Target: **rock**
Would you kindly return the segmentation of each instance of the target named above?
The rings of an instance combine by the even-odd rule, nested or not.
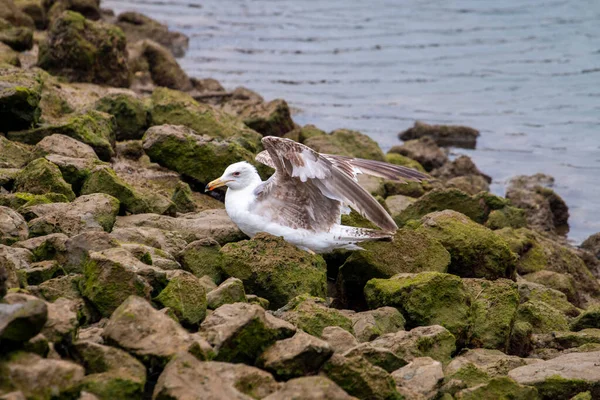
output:
[[[371,342],[371,346],[387,348],[399,357],[407,361],[411,361],[416,357],[430,357],[445,364],[449,362],[453,353],[456,349],[456,341],[453,335],[446,329],[438,325],[414,328],[410,331],[399,331],[395,333],[385,334]]]
[[[0,361],[0,374],[3,378],[3,389],[7,391],[21,391],[27,399],[48,399],[55,397],[69,398],[78,393],[78,388],[84,377],[84,368],[72,362],[54,359],[46,359],[31,353],[17,352],[12,354],[7,359]]]
[[[294,129],[294,123],[291,117],[289,107],[285,100],[277,99],[270,102],[254,104],[247,104],[240,109],[236,110],[236,114],[241,118],[248,127],[258,132],[264,136],[281,136]]]
[[[415,199],[411,197],[402,195],[394,195],[388,196],[385,200],[385,204],[389,210],[390,215],[394,218],[396,217],[404,210],[413,203],[415,202]]]
[[[57,193],[65,195],[69,201],[75,199],[75,194],[70,185],[65,182],[60,171],[57,166],[43,158],[39,158],[29,163],[17,176],[15,183],[15,191],[26,192],[34,194],[45,194],[49,192]]]
[[[225,304],[206,317],[200,330],[217,353],[215,359],[220,361],[252,363],[264,350],[276,341],[292,336],[295,330],[293,326],[268,314],[260,306],[244,303]]]
[[[395,146],[390,149],[389,153],[396,153],[408,157],[417,161],[424,167],[426,171],[431,171],[436,168],[440,167],[448,161],[448,157],[444,151],[438,147],[434,140],[430,138],[423,138],[415,140],[410,140],[399,146]]]
[[[365,287],[365,295],[367,302],[371,308],[387,306],[397,307],[406,319],[406,325],[410,328],[439,324],[448,329],[457,339],[460,343],[464,343],[467,338],[469,330],[469,318],[472,298],[460,279],[453,275],[435,272],[424,272],[419,274],[399,274],[390,279],[371,279]]]
[[[134,43],[144,39],[150,39],[157,42],[166,47],[172,52],[175,57],[183,57],[188,47],[189,38],[185,35],[179,32],[169,31],[168,27],[149,17],[140,13],[134,12],[124,12],[119,15],[115,24],[120,27],[126,35],[128,43]]]
[[[549,305],[563,313],[569,317],[575,317],[579,315],[581,311],[571,303],[569,303],[565,294],[554,289],[535,283],[521,279],[517,281],[520,298],[520,302],[523,303],[529,300],[536,300],[541,301]]]
[[[78,321],[80,304],[73,300],[60,298],[55,301],[47,305],[48,311],[48,318],[46,323],[41,332],[47,339],[56,345],[59,344],[69,345],[75,340],[77,329],[79,325]]]
[[[241,161],[252,161],[253,157],[248,151],[235,142],[225,139],[216,139],[206,135],[199,135],[194,131],[183,126],[164,125],[151,127],[145,134],[143,143],[144,149],[152,161],[156,162],[165,167],[176,171],[185,176],[190,177],[201,183],[207,183],[219,177],[226,167],[233,163]]]
[[[0,64],[5,64],[16,67],[21,67],[21,62],[19,57],[19,53],[10,48],[9,46],[3,43],[0,43]]]
[[[0,18],[4,19],[16,26],[22,26],[27,27],[33,29],[35,26],[33,21],[31,17],[19,9],[12,0],[0,0]]]
[[[421,172],[426,172],[422,165],[417,161],[410,158],[397,153],[392,153],[388,152],[385,156],[385,161],[391,164],[399,165],[409,167]]]
[[[516,284],[510,280],[500,279],[492,282],[482,279],[464,279],[463,282],[472,299],[471,316],[471,322],[469,342],[472,347],[480,347],[505,351],[508,349],[511,330],[520,299],[519,292]]]
[[[326,266],[322,256],[312,255],[297,248],[280,237],[276,237],[259,232],[253,239],[225,245],[221,250],[223,257],[223,270],[226,275],[240,279],[244,284],[245,289],[250,293],[266,298],[275,309],[283,306],[296,296],[305,293],[315,296],[324,296],[326,292]]]
[[[365,250],[351,253],[339,270],[337,281],[337,285],[340,290],[343,301],[347,301],[351,307],[361,302],[362,298],[361,294],[365,285],[370,278],[389,278],[399,273],[415,273],[426,271],[446,272],[450,263],[450,255],[438,241],[425,233],[416,232],[410,229],[400,229],[395,234],[392,242],[372,242],[360,244]]]
[[[29,222],[30,236],[41,236],[53,233],[63,233],[69,236],[74,236],[87,230],[98,231],[110,231],[114,223],[116,215],[119,209],[119,204],[118,200],[108,195],[99,193],[79,197],[71,203],[62,203],[42,204],[35,206],[28,207],[28,211],[32,212],[37,217]]]
[[[469,368],[476,370],[492,378],[506,376],[512,370],[522,366],[534,364],[541,362],[539,359],[530,359],[507,355],[498,350],[482,349],[469,349],[457,356],[446,366],[445,370],[446,376],[454,376],[460,371]]]
[[[407,361],[395,354],[390,349],[374,346],[370,343],[362,343],[342,353],[343,356],[348,358],[359,357],[363,358],[375,366],[379,367],[391,373],[407,364]]]
[[[29,233],[26,221],[24,219],[19,213],[7,207],[0,206],[0,244],[12,245],[15,242],[27,239]]]
[[[575,283],[573,277],[569,275],[547,270],[543,270],[524,275],[523,278],[528,281],[540,284],[559,291],[565,294],[570,302],[574,304],[581,304],[581,301],[575,287]]]
[[[11,132],[7,135],[9,139],[19,141],[30,144],[35,144],[39,142],[44,138],[56,134],[61,134],[75,139],[91,146],[102,161],[109,161],[114,155],[115,136],[116,124],[114,117],[108,114],[93,110],[81,114],[69,115],[62,118],[54,124],[48,125],[25,131],[15,132]]]
[[[351,316],[354,334],[359,341],[364,342],[372,341],[383,334],[392,333],[402,330],[404,330],[405,320],[401,313],[396,308],[390,307],[382,307],[377,309],[356,313]]]
[[[600,259],[600,232],[599,232],[589,236],[587,239],[582,242],[581,247],[591,252],[599,259]]]
[[[47,21],[46,11],[41,0],[16,0],[14,3],[21,11],[29,16],[34,22],[35,28],[39,30],[43,30],[47,28],[48,20]]]
[[[305,140],[304,144],[316,151],[322,153],[332,154],[381,161],[385,161],[385,156],[375,141],[367,136],[359,132],[348,130],[340,129],[332,132],[328,135],[319,135],[313,136]]]
[[[27,269],[19,270],[17,272],[21,286],[26,287],[29,285],[37,285],[49,279],[62,274],[60,267],[55,260],[51,260],[47,261],[43,261],[32,263]]]
[[[450,188],[455,188],[464,192],[468,194],[473,195],[477,194],[481,192],[488,192],[490,189],[489,183],[482,176],[476,175],[468,175],[466,176],[461,176],[449,179],[446,183],[446,186]],[[524,212],[523,215],[524,218]]]
[[[398,135],[401,140],[405,141],[427,137],[432,139],[440,146],[452,146],[473,149],[475,148],[477,139],[480,135],[479,130],[464,126],[440,125],[430,125],[420,121],[416,121],[413,127],[402,132]]]
[[[436,392],[439,385],[444,378],[444,374],[441,363],[429,357],[418,357],[403,367],[395,371],[391,375],[397,385],[407,389],[413,392],[419,393],[427,398],[432,397]]]
[[[432,175],[437,178],[442,180],[447,181],[453,178],[462,177],[473,177],[475,176],[483,178],[486,183],[488,184],[492,182],[492,178],[479,170],[470,157],[465,155],[461,155],[452,161],[446,163],[439,168],[432,171]]]
[[[27,165],[31,158],[31,150],[25,145],[11,141],[0,135],[0,167],[5,168],[21,168]]]
[[[394,381],[386,371],[378,367],[374,366],[367,361],[359,357],[347,358],[335,353],[324,366],[322,372],[330,379],[336,383],[349,394],[359,398],[380,399],[402,399],[401,395],[395,389]]]
[[[115,227],[110,235],[111,239],[120,242],[141,244],[162,250],[170,254],[177,254],[184,249],[187,244],[186,240],[179,232],[173,231],[168,231],[150,227]]]
[[[252,397],[245,395],[234,386],[221,377],[220,373],[209,368],[206,363],[199,361],[194,357],[188,354],[180,353],[175,356],[166,366],[157,381],[152,398],[156,400],[176,399],[180,400],[189,399],[199,399],[204,398],[218,400],[250,400]]]
[[[600,329],[589,328],[576,332],[553,331],[550,333],[533,335],[533,340],[536,352],[545,358],[543,352],[549,350],[571,350],[567,352],[580,352],[600,350]],[[556,356],[561,355],[557,351]]]
[[[516,321],[523,322],[527,322],[532,325],[533,333],[549,333],[553,331],[564,331],[569,329],[567,317],[559,311],[544,302],[535,300],[530,300],[520,305],[517,310]]]
[[[33,32],[30,28],[24,27],[15,27],[7,21],[3,19],[0,19],[0,42],[10,46],[13,50],[21,52],[23,51],[30,50],[33,46]]]
[[[5,132],[22,129],[26,129],[38,123],[41,112],[39,105],[42,87],[40,74],[38,72],[21,70],[15,67],[3,64],[0,68],[0,118],[3,122],[0,131]]]
[[[52,74],[62,76],[73,82],[89,82],[119,87],[128,87],[130,83],[130,74],[127,63],[127,55],[125,34],[117,27],[101,22],[92,22],[77,12],[65,11],[52,24],[48,33],[48,39],[40,44],[40,49],[38,59],[38,65]]]
[[[107,233],[103,231],[85,231],[70,238],[65,242],[65,254],[58,258],[65,268],[67,272],[74,272],[79,273],[83,271],[82,265],[88,257],[90,251],[99,251],[108,249],[119,246],[119,242],[113,238]]]
[[[111,316],[104,330],[103,335],[108,344],[119,346],[143,362],[147,366],[161,368],[176,354],[198,346],[205,353],[210,352],[210,346],[198,336],[190,334],[175,321],[163,313],[154,309],[145,299],[135,296],[130,296],[119,306]]]
[[[142,396],[146,379],[146,370],[143,364],[122,350],[87,341],[79,341],[73,344],[75,356],[86,368],[86,375],[82,383],[82,389],[88,392],[93,393],[101,398],[122,399],[138,398]]]
[[[528,356],[531,352],[533,348],[532,338],[533,328],[529,322],[521,320],[516,320],[513,325],[510,338],[508,354],[515,355],[522,357]]]
[[[566,354],[547,361],[514,369],[509,372],[509,377],[521,384],[533,386],[537,388],[541,397],[549,399],[567,399],[581,392],[590,390],[593,398],[600,395],[600,366],[598,362],[600,352],[595,352]]]
[[[440,241],[443,246],[448,250],[451,256],[451,261],[448,272],[464,277],[470,277],[491,279],[504,278],[514,279],[516,270],[516,258],[508,245],[503,238],[492,231],[475,223],[463,215],[455,211],[448,210],[429,214],[421,219],[421,225],[416,231],[425,233]]]
[[[98,158],[92,147],[80,141],[65,135],[59,134],[53,134],[42,139],[34,148],[34,154],[38,157],[43,157],[49,154],[61,155],[67,157],[98,160]]]
[[[258,151],[261,135],[247,127],[241,120],[236,117],[216,109],[209,105],[198,103],[188,94],[164,88],[158,88],[153,91],[151,98],[152,108],[150,109],[152,125],[161,125],[165,124],[182,125],[192,129],[198,135],[206,135],[216,139],[236,139],[240,144],[254,152]]]
[[[581,313],[576,319],[572,321],[571,326],[572,330],[577,331],[588,328],[595,328],[600,329],[600,306],[596,305],[589,308]]]
[[[28,269],[33,261],[33,256],[31,252],[22,248],[9,247],[5,245],[0,244],[0,268],[3,268],[5,272],[4,282],[7,289],[19,287],[19,279],[16,271]]]
[[[223,257],[220,251],[221,247],[217,241],[211,238],[206,238],[189,243],[179,255],[179,259],[184,269],[192,272],[195,276],[200,277],[207,275],[211,278],[213,282],[220,282],[222,279]]]
[[[208,308],[213,310],[225,304],[230,304],[238,302],[247,302],[246,297],[242,281],[236,278],[229,278],[216,288],[208,293],[207,296]]]
[[[336,309],[327,307],[324,300],[306,295],[300,295],[293,299],[284,307],[278,310],[275,315],[291,323],[300,329],[314,336],[320,337],[326,327],[337,326],[342,328],[349,332],[352,332],[352,322],[347,315]]]
[[[117,127],[116,134],[117,141],[141,139],[149,123],[149,114],[147,108],[141,100],[131,94],[125,93],[115,93],[104,96],[95,103],[95,109],[113,115],[115,118]]]
[[[355,398],[349,395],[331,380],[322,376],[309,376],[292,379],[284,383],[280,390],[264,398],[264,400],[277,400],[300,399],[327,400],[350,400]]]
[[[34,299],[25,302],[12,304],[0,304],[0,341],[25,342],[37,335],[42,329],[47,321],[48,311],[46,304],[40,300]]]
[[[247,302],[251,304],[255,304],[258,305],[267,311],[270,307],[270,303],[268,300],[258,296],[254,295],[248,295],[248,293],[245,297]],[[211,279],[207,276],[205,276],[204,279],[209,280]]]
[[[168,284],[155,299],[158,302],[165,307],[169,307],[175,314],[179,321],[183,324],[189,326],[195,326],[199,325],[206,315],[207,301],[206,291],[198,278],[189,273],[181,271],[177,271],[177,273],[170,276]]]
[[[321,334],[321,338],[327,342],[330,346],[334,352],[342,354],[343,353],[359,344],[355,337],[350,333],[346,330],[338,326],[328,326],[323,329]]]
[[[49,19],[52,23],[57,18],[61,16],[64,11],[68,10],[79,13],[89,20],[99,20],[101,17],[101,11],[99,7],[99,2],[96,0],[44,0],[43,4],[44,4]]]
[[[462,400],[497,399],[503,398],[519,400],[523,400],[538,399],[538,393],[536,389],[532,387],[518,384],[506,377],[493,378],[487,383],[481,384],[474,387],[462,390],[456,394],[455,398]]]
[[[71,274],[69,275],[65,275],[54,278],[41,283],[38,287],[40,292],[41,297],[47,301],[52,302],[60,298],[75,300],[81,299],[81,294],[79,290],[79,283],[83,276],[79,274]]]
[[[207,376],[215,373],[222,379],[225,386],[231,386],[243,393],[254,398],[263,398],[274,392],[279,388],[279,384],[275,380],[272,375],[257,368],[242,364],[233,364],[222,362],[210,361],[212,362],[203,362],[196,365],[196,371],[206,371]]]
[[[506,206],[498,210],[491,211],[485,224],[485,226],[493,230],[501,229],[507,227],[516,229],[525,227],[527,223],[524,210],[510,206]]]
[[[272,373],[278,378],[286,380],[316,373],[329,358],[333,353],[333,351],[327,342],[324,341],[301,331],[297,331],[293,337],[275,342],[262,353],[257,360],[257,365],[266,370]]]

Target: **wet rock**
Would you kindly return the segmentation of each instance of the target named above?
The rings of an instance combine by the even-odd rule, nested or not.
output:
[[[280,390],[264,398],[264,400],[276,400],[299,399],[330,400],[350,400],[355,398],[349,395],[331,380],[322,376],[315,376],[313,377],[303,377],[290,380],[284,383]]]
[[[225,304],[230,304],[238,302],[246,302],[246,295],[242,281],[236,278],[229,278],[216,288],[208,293],[207,296],[208,308],[213,310]]]
[[[587,250],[591,252],[599,259],[600,259],[600,232],[590,235],[586,240],[585,239],[581,245],[582,248]]]
[[[432,138],[422,138],[415,140],[410,140],[399,146],[395,146],[390,149],[389,153],[397,153],[415,160],[419,162],[424,167],[426,171],[431,171],[436,168],[440,167],[448,161],[448,156],[442,149],[441,150]]]
[[[472,299],[471,316],[471,324],[469,338],[469,342],[472,347],[480,347],[507,351],[512,326],[520,299],[519,292],[516,284],[510,280],[500,279],[493,281],[489,281],[482,279],[464,279],[463,282]]]
[[[86,375],[82,383],[82,389],[103,398],[121,399],[141,398],[146,380],[146,370],[143,364],[122,350],[88,341],[78,341],[73,345],[75,356],[86,369]]]
[[[538,396],[538,392],[535,388],[525,385],[521,385],[506,377],[493,378],[488,382],[474,387],[462,390],[456,394],[455,398],[462,400],[475,400],[487,398],[508,398],[518,400],[527,400],[540,398]]]
[[[425,233],[440,241],[441,243],[451,255],[451,262],[448,268],[449,272],[464,277],[470,277],[491,279],[504,278],[514,279],[516,271],[516,260],[515,255],[503,238],[487,228],[473,222],[464,215],[455,211],[447,210],[428,214],[421,219],[421,225],[416,231]]]
[[[149,73],[154,85],[182,91],[188,91],[192,89],[192,84],[190,79],[180,66],[171,53],[168,48],[152,40],[145,39],[130,45],[129,50],[129,63],[132,73]]]
[[[79,197],[71,203],[63,203],[41,204],[36,206],[28,207],[28,211],[33,213],[37,217],[29,222],[30,236],[42,236],[53,233],[63,233],[70,237],[89,230],[94,231],[110,231],[114,223],[116,215],[119,209],[119,203],[117,199],[105,194],[98,193]]]
[[[349,394],[359,398],[380,399],[402,399],[401,395],[396,391],[394,381],[386,371],[378,367],[374,366],[364,359],[359,357],[347,358],[335,353],[324,366],[322,371],[326,376],[337,384]]]
[[[52,24],[48,33],[48,39],[40,44],[40,49],[38,59],[38,65],[52,74],[62,76],[71,81],[80,82],[89,82],[119,87],[128,87],[130,83],[130,74],[127,63],[127,55],[125,34],[117,27],[101,22],[92,22],[77,12],[65,11]]]
[[[361,343],[354,347],[349,349],[341,354],[345,357],[349,358],[356,357],[361,357],[363,358],[375,366],[379,367],[391,373],[407,364],[407,361],[395,354],[389,349],[375,346],[370,343]]]
[[[84,113],[72,115],[68,115],[60,119],[56,123],[25,131],[11,132],[6,136],[10,139],[30,144],[35,144],[39,142],[44,138],[56,134],[60,134],[65,135],[87,144],[92,147],[100,159],[104,161],[109,161],[114,154],[116,122],[113,116],[99,111],[91,110]]]
[[[408,331],[399,331],[395,333],[385,334],[371,342],[372,346],[386,348],[390,350],[399,357],[407,361],[411,361],[416,357],[430,357],[445,364],[449,362],[452,355],[456,349],[456,342],[455,338],[448,330],[441,326],[437,325],[423,327],[418,327]]]
[[[184,353],[180,353],[175,356],[167,365],[157,381],[152,398],[156,400],[176,399],[180,400],[191,399],[208,398],[218,400],[250,400],[252,397],[245,395],[232,384],[227,384],[219,372],[212,370],[203,363],[192,356]]]
[[[395,307],[382,307],[377,309],[356,313],[351,316],[353,331],[357,339],[362,342],[369,342],[384,334],[398,332],[396,331],[404,330],[405,320],[401,313]]]
[[[23,51],[30,50],[33,46],[33,32],[30,28],[24,27],[16,27],[4,19],[0,19],[0,42],[4,43],[16,51],[22,52]]]
[[[400,133],[398,138],[405,141],[427,137],[432,139],[440,146],[452,146],[473,149],[475,148],[477,139],[480,135],[478,130],[465,126],[439,125],[430,125],[420,121],[416,121],[412,127]]]
[[[12,354],[6,359],[0,362],[0,376],[5,377],[2,388],[8,391],[21,391],[26,398],[47,399],[53,397],[70,397],[78,392],[78,387],[84,377],[84,368],[72,362],[53,359],[46,359],[31,353],[18,352]]]
[[[5,275],[4,283],[8,289],[13,288],[19,288],[19,279],[17,273],[20,270],[28,269],[33,261],[33,256],[31,252],[22,248],[9,247],[5,245],[0,244],[0,267],[4,269]]]
[[[40,300],[33,299],[28,301],[14,304],[0,304],[0,341],[19,342],[25,342],[37,335],[42,329],[46,323],[48,315],[47,304]]]
[[[446,272],[450,263],[450,254],[438,241],[425,233],[416,232],[409,229],[400,229],[395,234],[392,242],[373,242],[360,244],[366,250],[353,252],[339,269],[337,285],[340,290],[343,301],[347,301],[350,306],[360,303],[362,298],[360,294],[368,280],[374,278],[389,278],[399,273],[415,273],[426,271]]]
[[[95,103],[95,109],[113,115],[117,123],[116,137],[117,141],[141,139],[148,125],[149,114],[147,108],[141,100],[131,94],[123,93],[115,93],[104,96]]]
[[[222,279],[223,256],[220,252],[221,247],[217,241],[211,238],[206,238],[189,243],[180,254],[179,258],[183,268],[193,273],[195,276],[200,277],[207,275],[215,282],[220,282]]]
[[[22,26],[27,27],[33,29],[35,26],[33,21],[31,17],[22,11],[16,6],[14,1],[10,0],[0,0],[0,18],[4,19],[16,26]]]
[[[332,131],[329,135],[321,135],[313,136],[305,140],[304,144],[320,153],[333,154],[381,161],[385,161],[385,156],[375,141],[367,136],[359,132],[342,129]]]
[[[590,390],[592,397],[600,395],[600,366],[597,362],[600,356],[600,352],[591,352],[587,353],[576,353],[563,355],[553,359],[532,365],[525,366],[514,369],[509,372],[509,377],[521,384],[535,386],[542,398],[567,399],[581,392]]]
[[[30,163],[17,175],[15,183],[15,191],[26,192],[34,194],[43,194],[51,192],[65,195],[70,200],[75,199],[75,194],[69,184],[65,182],[58,167],[43,158],[38,158]]]
[[[533,333],[549,333],[553,331],[564,331],[569,329],[568,320],[564,314],[544,302],[535,300],[530,300],[520,305],[517,310],[516,321],[519,322],[527,322],[531,325]]]
[[[169,282],[166,286],[155,299],[158,302],[165,307],[169,307],[173,311],[180,322],[185,325],[192,326],[199,325],[206,315],[207,303],[206,291],[198,278],[189,273],[182,271],[177,271],[169,275]]]
[[[157,42],[166,47],[172,52],[175,57],[183,57],[188,47],[189,38],[185,35],[179,32],[169,31],[168,27],[149,17],[140,13],[134,12],[124,12],[119,15],[115,24],[120,27],[126,35],[128,43],[134,43],[144,39],[150,39]]]
[[[278,310],[275,315],[291,323],[300,329],[314,336],[320,337],[326,327],[337,326],[342,328],[349,332],[352,332],[352,322],[346,314],[336,309],[327,307],[324,300],[322,299],[306,295],[300,295],[293,299],[284,307]]]
[[[80,141],[65,135],[59,134],[53,134],[42,139],[34,148],[34,154],[38,157],[43,157],[49,154],[61,155],[67,157],[86,159],[93,159],[97,160],[98,158],[92,147]]]
[[[584,311],[574,320],[572,322],[571,326],[573,330],[577,331],[588,328],[595,328],[600,329],[600,306],[596,305],[591,307]]]
[[[152,161],[203,183],[207,183],[219,177],[223,170],[230,164],[241,161],[252,161],[253,157],[251,153],[235,142],[224,139],[215,139],[206,135],[201,135],[190,129],[183,126],[162,125],[150,128],[144,136],[143,146],[146,153]]]
[[[441,363],[429,357],[418,357],[408,364],[392,373],[392,377],[397,385],[414,393],[417,393],[429,398],[436,394],[437,389],[444,377],[444,374]]]
[[[130,296],[115,311],[111,316],[104,330],[103,335],[108,344],[117,345],[136,357],[148,366],[162,367],[175,355],[180,352],[184,352],[191,348],[198,347],[206,353],[210,351],[210,347],[203,339],[196,335],[190,334],[175,321],[163,313],[154,309],[145,299],[135,296]]]
[[[247,126],[265,136],[282,136],[294,128],[294,123],[291,117],[289,107],[285,100],[277,99],[270,102],[256,104],[246,104],[246,106],[236,110],[236,114],[242,119]]]
[[[244,303],[236,303],[223,305],[206,317],[201,326],[200,332],[204,335],[217,353],[215,359],[220,361],[252,363],[264,350],[276,341],[292,336],[296,329],[288,323],[265,313],[264,309],[256,305]]]
[[[40,74],[32,71],[24,71],[12,66],[6,65],[0,66],[0,118],[3,122],[0,131],[7,132],[14,130],[26,129],[34,125],[38,122],[41,112],[39,105],[42,87]]]
[[[8,245],[18,241],[27,239],[29,233],[28,231],[27,224],[23,217],[18,213],[10,208],[6,207],[0,206],[0,243]]]
[[[327,342],[330,346],[334,352],[342,354],[343,353],[358,345],[359,343],[355,337],[345,329],[338,326],[328,326],[323,329],[321,334],[321,338]]]
[[[2,136],[0,136],[0,167],[5,168],[22,168],[31,160],[31,151],[26,145],[8,140]]]
[[[297,331],[293,337],[275,342],[262,353],[257,360],[257,365],[273,374],[280,379],[286,380],[316,373],[333,353],[333,351],[327,342],[310,335],[302,331]]]
[[[281,307],[296,296],[305,293],[316,296],[324,296],[326,292],[326,266],[322,257],[305,252],[286,242],[280,237],[276,237],[266,234],[260,233],[250,240],[227,244],[220,250],[223,255],[223,270],[226,275],[241,279],[247,292],[266,298],[275,309]]]

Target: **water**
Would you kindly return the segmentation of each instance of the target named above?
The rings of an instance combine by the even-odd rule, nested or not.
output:
[[[600,41],[600,2],[596,0],[553,1],[549,0],[509,0],[502,2],[483,0],[444,1],[408,0],[401,1],[315,0],[187,0],[104,0],[103,6],[117,11],[136,10],[149,15],[190,36],[190,50],[180,62],[190,76],[217,78],[228,90],[241,85],[257,91],[267,99],[285,98],[295,110],[294,118],[299,124],[312,123],[323,129],[350,128],[370,135],[386,150],[398,143],[397,133],[411,126],[417,118],[429,123],[462,124],[478,128],[482,133],[476,150],[454,149],[453,153],[470,155],[481,170],[493,176],[492,191],[503,195],[506,181],[514,175],[542,172],[556,177],[555,190],[566,200],[570,208],[571,241],[579,242],[600,229]]]

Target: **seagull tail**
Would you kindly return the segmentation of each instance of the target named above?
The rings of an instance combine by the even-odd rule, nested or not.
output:
[[[394,233],[379,230],[364,228],[359,228],[339,225],[335,232],[335,239],[341,241],[347,241],[351,243],[364,242],[362,241],[385,240],[392,240]]]

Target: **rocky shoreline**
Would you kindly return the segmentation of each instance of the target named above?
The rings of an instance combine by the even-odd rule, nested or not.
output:
[[[175,60],[187,50],[188,38],[141,14],[128,12],[117,16],[94,0],[0,0],[0,399],[402,399],[600,399],[600,234],[593,235],[577,249],[567,244],[568,206],[552,189],[552,177],[541,175],[514,177],[504,198],[488,193],[491,179],[464,155],[450,161],[447,146],[474,147],[479,132],[469,127],[432,126],[420,122],[400,136],[405,142],[384,154],[373,140],[358,132],[342,129],[327,133],[314,126],[295,125],[285,100],[267,101],[246,87],[227,92],[216,80],[189,78]],[[226,216],[219,192],[211,198],[201,190],[233,161],[253,162],[263,135],[286,136],[322,152],[386,161],[431,173],[430,182],[404,184],[373,178],[360,181],[385,206],[401,228],[392,241],[367,243],[364,251],[311,256],[280,239],[262,233],[249,241]],[[370,226],[357,213],[344,217],[345,225]],[[268,175],[268,168],[258,165],[261,174]]]

